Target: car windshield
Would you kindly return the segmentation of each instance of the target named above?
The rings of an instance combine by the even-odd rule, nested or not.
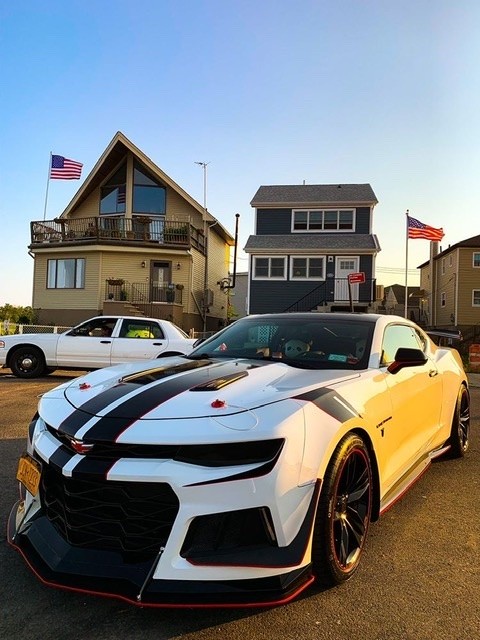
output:
[[[286,314],[281,316],[255,316],[241,319],[200,344],[188,357],[193,359],[206,358],[247,358],[263,360],[280,360],[297,367],[319,369],[333,368],[338,369],[362,369],[367,367],[374,324],[356,317],[338,319],[333,313],[327,317],[309,313],[309,317]]]

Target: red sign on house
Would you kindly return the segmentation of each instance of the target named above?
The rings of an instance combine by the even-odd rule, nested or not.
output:
[[[365,273],[363,272],[358,272],[356,273],[352,273],[348,274],[348,281],[350,284],[354,284],[365,283]]]

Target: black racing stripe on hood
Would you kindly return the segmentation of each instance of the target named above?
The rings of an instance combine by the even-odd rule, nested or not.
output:
[[[322,387],[294,397],[294,399],[311,402],[326,413],[342,423],[354,417],[359,417],[358,411],[339,394],[333,389]]]
[[[207,360],[193,361],[180,365],[168,367],[159,367],[128,376],[120,380],[119,383],[103,391],[77,408],[61,424],[58,430],[62,433],[73,437],[86,423],[91,417],[96,415],[104,408],[130,393],[137,390],[139,386],[158,381],[182,372],[199,369],[212,364]]]
[[[221,379],[230,374],[251,366],[244,364],[244,365],[229,361],[217,367],[213,371],[202,369],[160,381],[155,384],[147,386],[139,393],[129,398],[102,417],[83,435],[82,440],[86,442],[111,442],[117,440],[120,435],[124,431],[136,421],[160,405],[174,397],[200,384],[205,383],[208,379],[215,380],[213,373],[218,374]],[[64,431],[69,425],[68,417],[58,430]],[[82,426],[92,417],[82,412],[84,418]],[[102,409],[109,405],[103,404]],[[78,421],[74,420],[76,426]]]

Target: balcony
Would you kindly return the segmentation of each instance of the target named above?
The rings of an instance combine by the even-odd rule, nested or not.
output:
[[[94,244],[156,246],[188,248],[193,247],[204,253],[205,245],[203,230],[195,228],[188,220],[182,221],[172,221],[146,216],[136,216],[130,218],[112,216],[66,219],[57,219],[31,222],[31,246],[38,247],[50,247],[52,243],[66,245],[79,245]]]

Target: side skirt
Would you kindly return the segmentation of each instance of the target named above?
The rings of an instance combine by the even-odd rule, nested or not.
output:
[[[431,465],[431,458],[429,456],[423,458],[418,462],[405,474],[400,478],[397,482],[385,495],[381,501],[380,508],[380,515],[382,515],[389,509],[421,478]]]

